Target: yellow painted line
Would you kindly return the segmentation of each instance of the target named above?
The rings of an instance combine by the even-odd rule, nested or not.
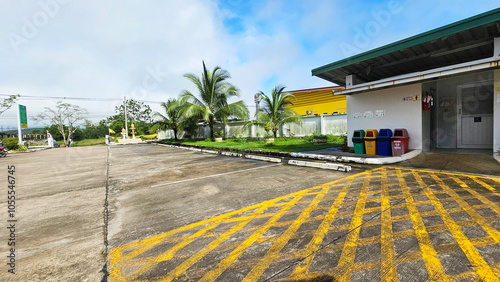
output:
[[[455,181],[462,187],[470,193],[476,198],[483,202],[486,206],[486,207],[491,209],[500,215],[500,206],[492,202],[492,201],[485,197],[480,193],[479,193],[473,189],[471,189],[462,181],[456,177],[451,178]]]
[[[367,195],[366,193],[369,188],[370,178],[366,177],[364,180],[362,188],[359,195],[359,199],[354,212],[349,229],[351,232],[347,235],[341,255],[336,270],[336,279],[340,281],[350,281],[351,272],[349,270],[352,266],[354,262],[357,245],[357,241],[359,236],[360,230],[360,226],[362,223],[363,216],[363,212],[365,208],[365,204]],[[371,175],[369,171],[368,176]]]
[[[434,173],[439,174],[449,175],[460,176],[474,177],[486,179],[489,179],[500,183],[500,178],[498,177],[493,177],[478,175],[473,175],[458,173],[449,172],[445,172],[433,170],[416,169],[412,169],[396,167],[389,167],[389,166],[384,168],[388,169],[399,170],[401,169],[416,172],[422,172],[432,174]]]
[[[244,208],[191,224],[160,234],[137,241],[124,245],[118,247],[110,250],[110,277],[111,281],[125,281],[131,279],[131,276],[125,277],[122,274],[124,267],[135,266],[142,263],[150,264],[155,262],[157,258],[151,258],[136,260],[134,263],[134,258],[143,253],[154,246],[167,240],[174,235],[181,232],[208,224],[219,223],[223,221],[226,222],[243,221],[248,219],[247,216],[236,218],[231,218],[232,216],[254,209],[256,209],[264,205],[283,206],[289,206],[290,202],[276,203],[282,200],[306,194],[313,194],[310,192],[321,188],[315,187],[307,189],[290,194],[267,201]],[[345,182],[354,180],[361,175],[366,175],[367,171],[356,174],[321,185],[323,186],[327,185],[331,187],[342,186]],[[175,239],[185,243],[183,240],[189,237]],[[273,226],[280,225],[276,221]],[[125,255],[125,251],[133,249]],[[134,272],[135,277],[138,271]],[[140,268],[143,270],[146,268]]]
[[[161,279],[160,281],[166,281],[170,282],[179,276],[190,267],[195,263],[201,259],[208,253],[217,247],[232,235],[240,230],[248,223],[259,214],[268,208],[269,204],[267,205],[263,205],[258,209],[252,213],[252,216],[249,216],[245,221],[241,222],[222,234],[215,240],[213,241],[197,253],[189,258],[169,273],[166,277]]]
[[[318,250],[322,243],[324,238],[327,233],[332,222],[345,197],[346,194],[352,183],[352,179],[347,182],[333,204],[315,233],[313,238],[308,245],[304,253],[306,259],[297,265],[290,277],[291,278],[296,280],[301,279],[306,279],[305,273],[306,274],[315,256],[314,252]]]
[[[422,257],[427,268],[429,277],[439,280],[436,281],[451,281],[446,275],[438,257],[422,219],[411,194],[410,189],[405,182],[400,168],[396,168],[396,174],[403,192],[414,228],[415,233],[422,253]],[[422,188],[426,187],[422,180],[419,183]],[[410,170],[415,176],[417,172]]]
[[[468,213],[476,223],[480,225],[499,245],[500,243],[500,232],[490,225],[488,221],[477,212],[475,208],[472,207],[464,200],[457,194],[437,176],[434,174],[432,174],[433,179],[458,203],[460,207]],[[470,189],[463,188],[471,193],[478,194],[479,198],[484,198],[480,194]],[[453,179],[456,181],[461,181],[458,179]]]
[[[493,192],[498,192],[497,189],[496,189],[488,184],[484,182],[477,177],[472,177],[468,176],[471,178],[477,183],[489,190]]]
[[[439,213],[443,221],[451,233],[472,264],[475,269],[477,274],[485,281],[498,281],[498,279],[474,246],[468,239],[442,205],[437,197],[432,193],[428,187],[423,181],[419,174],[413,172],[414,175],[417,181],[425,191],[427,196],[431,201],[436,209]],[[431,177],[439,183],[443,181],[433,173],[430,173]],[[439,185],[443,188],[446,187]]]
[[[240,245],[227,256],[215,267],[206,273],[199,281],[214,281],[218,277],[240,256],[263,234],[290,209],[294,205],[302,199],[302,195],[297,195],[293,200],[288,202],[282,209],[271,218],[262,226],[249,237]]]
[[[160,262],[169,260],[173,258],[176,252],[177,252],[189,244],[202,235],[215,227],[221,223],[217,221],[210,224],[204,228],[198,231],[192,235],[182,242],[179,243],[160,255],[151,260],[148,261],[130,275],[130,280],[135,280],[139,276],[149,270],[155,266]]]
[[[387,177],[386,170],[382,170],[381,191],[381,207],[382,211],[381,216],[381,254],[382,258],[381,267],[381,281],[396,281],[397,277],[396,266],[394,262],[394,242],[392,228],[391,214],[390,207],[391,209],[390,201]]]
[[[253,268],[242,281],[246,282],[255,281],[261,276],[268,266],[272,263],[274,255],[279,253],[296,232],[300,226],[307,218],[312,211],[318,204],[329,190],[328,186],[324,188],[314,199],[309,205],[289,227],[279,238],[271,247],[266,254]]]

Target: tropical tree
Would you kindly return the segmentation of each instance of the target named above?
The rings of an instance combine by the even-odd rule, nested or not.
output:
[[[55,109],[47,107],[45,107],[45,111],[41,113],[34,118],[32,118],[36,121],[50,120],[51,124],[55,125],[58,131],[61,135],[63,140],[66,147],[69,147],[75,130],[81,125],[85,122],[88,111],[85,109],[78,106],[67,103],[63,103],[61,100],[56,103]]]
[[[228,118],[234,118],[244,120],[248,119],[248,109],[241,100],[230,104],[227,100],[232,97],[239,97],[239,90],[233,85],[227,81],[230,77],[229,72],[217,66],[210,72],[207,69],[203,60],[203,70],[201,78],[191,72],[183,75],[197,86],[199,97],[187,90],[183,90],[181,94],[181,101],[185,106],[184,110],[187,117],[194,117],[202,120],[210,127],[210,138],[214,138],[214,125],[218,122],[226,123]]]
[[[127,99],[126,103],[127,107],[127,120],[128,124],[134,123],[136,129],[138,134],[146,134],[151,126],[152,121],[152,111],[150,106],[142,102],[131,99]],[[120,132],[125,126],[125,118],[124,116],[125,108],[123,104],[115,107],[115,115],[111,116],[106,119],[106,123],[113,131]]]
[[[1,114],[5,111],[9,109],[15,102],[19,96],[18,94],[16,95],[9,95],[9,97],[8,98],[4,98],[0,100],[0,114]]]
[[[183,106],[178,99],[169,99],[166,103],[162,101],[161,106],[165,114],[159,112],[155,112],[153,116],[160,118],[152,127],[152,131],[170,129],[172,129],[174,133],[174,139],[178,141],[178,132],[183,129],[183,125],[186,123],[186,119],[184,115]]]
[[[272,131],[275,138],[277,137],[277,132],[281,126],[287,123],[302,123],[302,117],[296,114],[292,109],[287,106],[293,106],[293,100],[296,100],[295,96],[290,93],[282,93],[286,86],[278,85],[273,88],[270,97],[261,91],[258,92],[259,99],[263,102],[261,108],[256,113],[256,123],[261,124]]]

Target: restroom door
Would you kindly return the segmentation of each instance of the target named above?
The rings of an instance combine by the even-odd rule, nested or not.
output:
[[[457,148],[468,148],[493,149],[493,85],[491,81],[489,82],[476,83],[458,86],[457,101]]]

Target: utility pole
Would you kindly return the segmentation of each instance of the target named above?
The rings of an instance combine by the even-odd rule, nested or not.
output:
[[[126,137],[128,137],[128,130],[127,115],[127,107],[126,96],[124,96],[124,113],[125,123]]]
[[[260,99],[259,94],[255,94],[254,97],[254,101],[256,105],[256,112],[259,111],[259,107]]]

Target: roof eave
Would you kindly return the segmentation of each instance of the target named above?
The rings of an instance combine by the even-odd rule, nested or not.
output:
[[[463,31],[491,23],[500,20],[500,8],[492,10],[454,23],[453,23],[401,40],[392,43],[366,52],[319,67],[312,70],[312,75],[320,77],[321,74],[343,67],[397,51],[418,45],[427,42],[431,41]]]

